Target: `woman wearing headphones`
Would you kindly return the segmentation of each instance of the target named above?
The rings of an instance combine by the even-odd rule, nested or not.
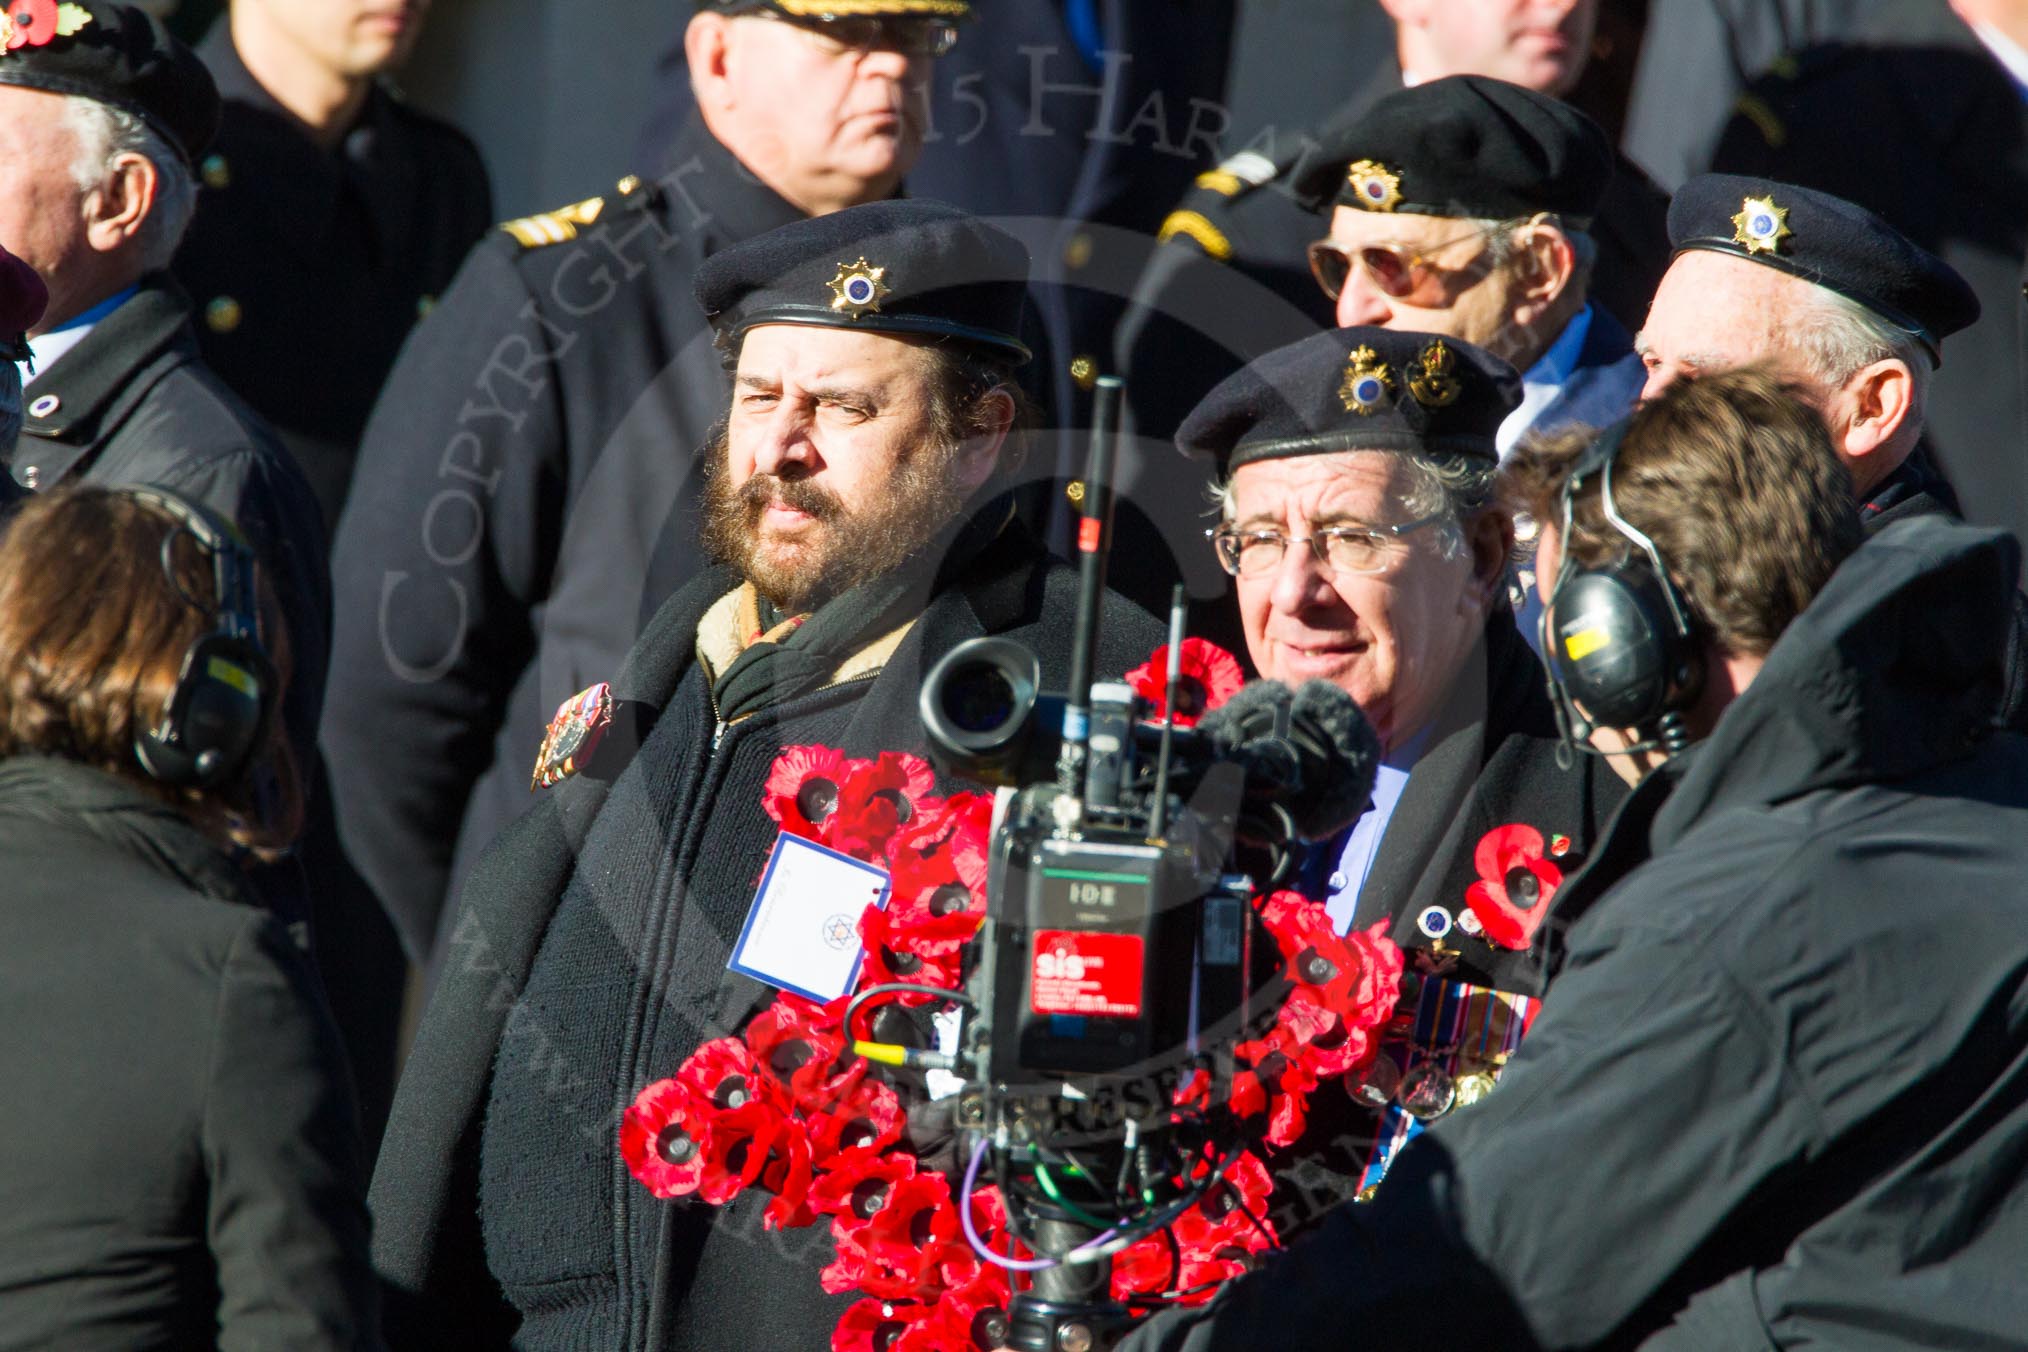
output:
[[[239,865],[287,849],[301,812],[293,770],[273,718],[288,658],[261,645],[282,626],[267,622],[251,556],[229,526],[200,507],[154,489],[53,491],[19,508],[0,540],[0,1097],[0,1349],[377,1348],[358,1132],[343,1056],[312,965],[278,921],[260,909]]]

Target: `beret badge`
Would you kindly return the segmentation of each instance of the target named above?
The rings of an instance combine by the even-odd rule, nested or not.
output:
[[[1361,159],[1351,164],[1348,169],[1348,182],[1352,188],[1355,198],[1363,209],[1390,213],[1402,199],[1399,175],[1384,165],[1371,160]]]
[[[1735,228],[1733,242],[1744,247],[1749,254],[1779,254],[1783,241],[1793,234],[1787,224],[1788,210],[1777,205],[1770,194],[1764,197],[1748,197],[1743,201],[1741,211],[1731,218]]]
[[[46,46],[56,38],[73,36],[93,21],[93,15],[79,4],[59,3],[55,0],[11,0],[0,13],[0,55],[29,46]]]
[[[1345,409],[1367,417],[1385,407],[1394,389],[1394,381],[1387,364],[1378,360],[1378,355],[1372,347],[1361,345],[1351,353],[1338,393]]]
[[[1462,394],[1462,385],[1455,373],[1456,355],[1439,339],[1431,343],[1419,354],[1409,380],[1409,389],[1414,398],[1425,407],[1441,408],[1456,402]]]
[[[880,312],[882,299],[891,293],[884,281],[886,268],[872,265],[862,255],[855,263],[840,264],[836,275],[827,285],[833,294],[830,308],[856,318],[861,315]]]

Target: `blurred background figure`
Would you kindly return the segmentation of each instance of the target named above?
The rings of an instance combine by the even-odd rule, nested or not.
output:
[[[258,901],[235,857],[286,849],[301,816],[293,760],[273,713],[292,664],[273,596],[231,525],[194,502],[151,489],[60,488],[18,509],[0,540],[0,865],[9,880],[0,897],[0,1074],[9,1107],[0,1117],[0,1349],[111,1347],[366,1349],[378,1347],[358,1133],[341,1051],[308,959]]]
[[[791,221],[894,196],[923,146],[929,69],[958,37],[949,13],[914,0],[858,0],[836,20],[792,12],[809,6],[724,0],[700,6],[685,31],[696,110],[677,133],[669,168],[657,178],[630,175],[609,194],[508,223],[475,249],[437,308],[406,345],[366,432],[354,491],[335,541],[335,682],[325,735],[345,843],[416,959],[437,949],[447,901],[473,857],[529,803],[528,765],[558,704],[616,670],[653,608],[701,569],[698,452],[725,406],[730,381],[691,291],[695,269],[722,248]]]
[[[477,151],[462,132],[403,103],[380,77],[406,60],[421,31],[428,0],[236,0],[198,49],[224,97],[221,130],[197,166],[202,186],[196,214],[173,268],[201,315],[199,342],[206,361],[276,429],[315,489],[328,528],[336,525],[369,411],[408,331],[450,281],[465,253],[492,221],[489,183]]]

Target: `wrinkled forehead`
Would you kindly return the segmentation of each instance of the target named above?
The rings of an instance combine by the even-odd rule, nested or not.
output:
[[[1790,347],[1788,324],[1798,306],[1809,301],[1812,284],[1749,260],[1709,250],[1685,251],[1672,262],[1656,292],[1637,344],[1642,353],[1711,369],[1727,369],[1780,356]]]
[[[735,370],[738,377],[792,378],[803,382],[849,378],[882,381],[922,381],[928,372],[922,353],[927,341],[919,336],[814,324],[764,323],[747,330],[740,338]]]
[[[1373,212],[1347,206],[1336,206],[1330,216],[1330,238],[1340,243],[1362,245],[1387,243],[1414,247],[1424,247],[1467,235],[1479,226],[1477,220],[1460,217],[1394,212]]]
[[[1370,524],[1392,523],[1403,517],[1406,496],[1417,480],[1416,466],[1409,457],[1396,452],[1363,450],[1253,461],[1236,469],[1229,483],[1224,516],[1230,524],[1280,526],[1301,530],[1309,523],[1358,522]]]

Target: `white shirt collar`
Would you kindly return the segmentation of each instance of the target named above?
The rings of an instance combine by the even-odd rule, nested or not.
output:
[[[1523,396],[1520,405],[1505,418],[1496,435],[1496,447],[1503,461],[1542,413],[1555,399],[1575,371],[1592,319],[1592,307],[1587,303],[1566,325],[1555,341],[1523,375]]]
[[[29,340],[28,345],[34,372],[38,376],[49,371],[61,357],[79,344],[101,322],[137,293],[139,286],[130,286],[53,329]],[[21,363],[21,373],[25,383],[31,379],[28,363]]]
[[[1996,26],[1989,23],[1972,24],[1973,31],[1994,57],[2005,67],[2017,86],[2028,92],[2028,51]]]

